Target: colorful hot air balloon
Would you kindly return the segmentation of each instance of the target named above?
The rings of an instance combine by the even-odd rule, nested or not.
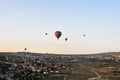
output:
[[[61,37],[62,33],[61,31],[56,31],[55,34],[56,38],[59,39]]]
[[[67,39],[69,38],[65,38],[65,41],[69,40]]]

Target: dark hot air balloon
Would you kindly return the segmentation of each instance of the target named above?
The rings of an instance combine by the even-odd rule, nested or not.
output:
[[[62,33],[61,31],[56,31],[55,34],[56,38],[59,39],[61,37]]]
[[[83,34],[83,38],[84,37],[87,35]]]
[[[65,41],[69,40],[67,39],[69,38],[65,38]]]
[[[25,52],[27,49],[28,48],[24,48]]]
[[[45,35],[48,35],[48,33],[45,33]]]

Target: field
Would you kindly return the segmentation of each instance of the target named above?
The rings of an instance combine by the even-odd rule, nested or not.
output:
[[[89,59],[85,60],[80,60],[76,62],[72,62],[70,63],[72,67],[73,68],[71,73],[66,75],[63,75],[57,77],[56,76],[55,74],[54,76],[52,79],[50,80],[55,80],[54,79],[55,76],[56,78],[56,80],[119,80],[120,78],[120,64],[118,63],[112,62],[114,61],[106,60],[98,60]],[[100,75],[100,79],[99,77]],[[49,80],[51,79],[49,79],[47,79]],[[62,79],[61,77],[62,76]]]

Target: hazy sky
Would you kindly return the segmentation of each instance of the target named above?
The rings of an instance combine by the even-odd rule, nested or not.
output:
[[[116,51],[120,51],[120,0],[0,0],[0,51],[9,51],[13,52],[20,51],[24,51],[25,46],[30,52],[51,53],[60,53],[75,54],[92,53],[107,52]],[[53,33],[58,30],[61,31],[62,35],[60,39],[58,41],[56,38]],[[67,36],[68,40],[66,43],[64,40],[65,36],[66,38]],[[86,37],[83,37],[83,34],[86,34]],[[45,33],[49,33],[46,37]]]

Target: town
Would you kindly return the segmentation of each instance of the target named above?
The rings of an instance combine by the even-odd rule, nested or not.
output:
[[[120,78],[120,56],[120,52],[101,53],[97,54],[79,54],[73,55],[59,54],[41,53],[22,52],[1,52],[0,55],[0,80],[81,80],[109,80],[119,80]]]

